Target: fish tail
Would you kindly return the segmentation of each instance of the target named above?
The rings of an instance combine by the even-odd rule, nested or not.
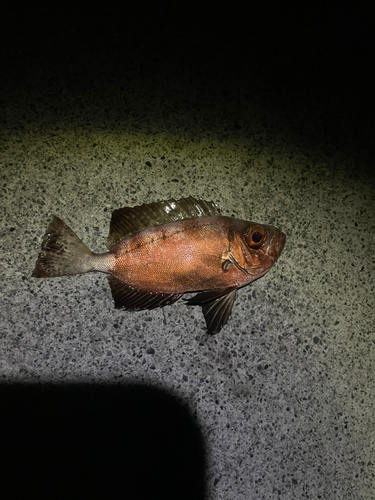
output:
[[[48,227],[43,239],[41,251],[38,257],[34,271],[32,276],[38,278],[55,277],[85,273],[94,270],[95,254],[89,250],[89,249],[71,229],[59,218],[54,216]]]

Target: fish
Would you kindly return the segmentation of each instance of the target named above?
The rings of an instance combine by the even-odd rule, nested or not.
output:
[[[66,223],[54,215],[46,231],[32,276],[36,278],[49,278],[93,272],[107,273],[115,308],[129,310],[148,310],[173,304],[186,293],[197,293],[186,301],[186,305],[201,305],[209,334],[217,334],[229,319],[238,290],[263,276],[269,271],[280,255],[286,240],[285,234],[275,227],[221,215],[220,210],[216,203],[198,198],[188,197],[117,209],[112,214],[109,233],[106,243],[108,251],[104,253],[93,253]]]

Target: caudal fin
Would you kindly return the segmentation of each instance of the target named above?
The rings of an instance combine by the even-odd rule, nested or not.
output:
[[[48,227],[43,239],[41,251],[38,257],[34,271],[32,276],[38,278],[54,277],[84,273],[92,270],[93,256],[95,255],[60,218],[54,216]]]

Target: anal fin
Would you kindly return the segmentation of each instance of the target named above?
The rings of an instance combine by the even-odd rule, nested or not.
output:
[[[230,316],[236,295],[237,288],[225,288],[227,289],[207,291],[199,293],[185,302],[189,305],[201,305],[206,322],[208,334],[214,334],[218,333],[228,320]]]
[[[183,294],[152,292],[134,288],[112,276],[108,276],[108,280],[115,303],[115,308],[121,308],[129,310],[141,310],[148,309],[148,310],[172,304],[178,300]]]

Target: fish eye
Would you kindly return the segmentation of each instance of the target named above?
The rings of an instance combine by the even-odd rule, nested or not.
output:
[[[261,241],[263,237],[262,233],[261,233],[257,231],[253,233],[251,238],[252,240],[252,242],[256,243],[256,244],[260,242]]]
[[[250,232],[247,234],[246,239],[247,242],[250,247],[256,249],[261,247],[265,241],[266,239],[266,233],[263,228],[260,227],[260,226],[256,226],[251,228]]]

